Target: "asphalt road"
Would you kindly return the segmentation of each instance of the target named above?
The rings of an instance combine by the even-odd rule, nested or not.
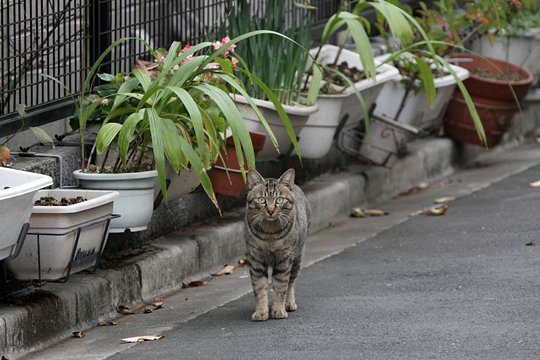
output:
[[[108,359],[412,359],[540,359],[540,190],[528,186],[528,182],[540,179],[540,168],[536,167],[451,203],[446,215],[437,217],[417,216],[340,253],[304,269],[297,283],[297,301],[300,308],[286,319],[254,323],[249,320],[254,306],[253,294],[249,294],[167,331],[161,340],[142,343],[120,352]]]

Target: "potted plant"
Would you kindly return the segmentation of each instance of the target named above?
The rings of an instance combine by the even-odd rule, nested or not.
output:
[[[30,217],[33,203],[33,199],[37,191],[53,184],[52,178],[48,176],[19,170],[12,169],[0,166],[0,213],[2,214],[0,222],[0,230],[2,235],[0,237],[0,260],[16,256],[20,250],[20,246],[22,246],[28,227],[27,223]],[[0,148],[2,159],[0,162],[3,165],[9,155],[9,149],[2,144]]]
[[[250,107],[244,96],[234,96],[246,122],[248,129],[253,131],[267,133],[268,138],[262,150],[257,156],[257,160],[272,160],[294,149],[298,151],[297,137],[310,115],[316,112],[318,108],[312,97],[304,98],[302,92],[303,78],[298,74],[303,74],[309,55],[307,51],[311,42],[311,25],[312,17],[310,7],[287,1],[271,0],[257,8],[246,0],[228,2],[226,29],[233,37],[245,32],[265,29],[284,34],[286,38],[269,37],[259,38],[250,38],[247,45],[235,50],[235,56],[242,60],[240,64],[249,64],[249,75],[246,71],[248,67],[242,67],[239,76],[246,85],[246,90],[264,116],[267,121],[261,121],[261,116]],[[275,94],[269,93],[270,88]]]
[[[70,189],[38,190],[30,218],[30,225],[26,239],[18,256],[7,261],[7,265],[17,280],[50,280],[67,279],[72,274],[97,265],[106,244],[113,206],[113,201],[119,196],[118,192],[106,191]]]
[[[254,154],[251,140],[240,111],[229,94],[233,91],[242,95],[260,118],[265,119],[244,88],[242,81],[235,76],[237,61],[230,50],[239,42],[252,36],[269,34],[285,37],[272,31],[262,30],[240,35],[234,39],[226,38],[217,43],[207,42],[192,46],[181,47],[180,42],[174,42],[168,50],[161,49],[155,50],[146,44],[155,61],[148,62],[140,61],[130,74],[102,74],[101,78],[109,83],[89,95],[83,93],[78,102],[77,111],[81,139],[84,139],[87,123],[94,119],[101,125],[89,157],[84,155],[84,147],[80,148],[84,159],[82,170],[74,172],[85,188],[111,189],[109,185],[90,185],[89,181],[122,177],[138,180],[145,193],[141,196],[132,194],[135,185],[127,185],[123,179],[119,181],[120,198],[115,203],[115,213],[120,213],[126,222],[127,215],[119,210],[140,209],[142,196],[153,202],[154,178],[143,180],[149,174],[157,174],[160,186],[166,200],[166,178],[167,164],[177,173],[189,168],[196,174],[209,198],[219,208],[207,172],[219,157],[228,133],[232,138],[241,171],[247,167],[254,167]],[[143,221],[140,225],[119,223],[113,220],[110,231],[143,230],[150,219],[153,210],[150,204],[145,216],[138,216]],[[85,83],[86,89],[99,64],[112,48],[126,39],[121,39],[110,46],[93,66]],[[120,207],[124,199],[130,197],[137,202],[136,207],[127,203]],[[94,152],[102,157],[101,164],[92,164]],[[251,76],[248,70],[243,69],[244,74]],[[134,171],[130,175],[125,175],[125,171]],[[267,94],[274,95],[269,89]]]
[[[524,97],[533,81],[533,77],[530,72],[513,64],[500,60],[467,53],[455,53],[452,57],[470,71],[471,75],[464,83],[477,109],[485,129],[486,137],[485,145],[491,147],[499,143],[511,123],[513,116],[519,109],[519,100]],[[467,111],[462,95],[456,91],[452,97],[444,118],[444,127],[446,135],[456,140],[470,144],[483,145],[475,135],[474,124]]]
[[[479,54],[512,63],[521,67],[532,73],[536,82],[538,80],[540,55],[540,18],[539,14],[540,6],[538,0],[526,0],[522,1],[498,1],[494,7],[492,2],[480,1],[467,4],[466,15],[470,21],[477,24],[475,28],[479,35],[471,44],[471,50]]]

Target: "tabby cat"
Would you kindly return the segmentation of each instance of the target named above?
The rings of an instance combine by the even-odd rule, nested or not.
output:
[[[256,308],[252,316],[252,321],[263,321],[268,319],[269,315],[268,290],[268,282],[269,268],[272,268],[272,276],[273,292],[271,317],[277,319],[283,319],[288,317],[287,311],[295,311],[297,307],[294,291],[294,284],[300,270],[304,246],[310,223],[310,206],[302,190],[294,184],[295,169],[288,169],[279,179],[263,178],[256,170],[250,169],[248,173],[247,182],[248,189],[245,222],[245,234],[247,249],[247,258],[249,262],[251,280],[256,300]]]

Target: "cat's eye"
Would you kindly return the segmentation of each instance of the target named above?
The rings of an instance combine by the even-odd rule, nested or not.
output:
[[[266,203],[266,198],[262,197],[259,197],[257,200],[259,203],[264,204]]]
[[[281,204],[283,203],[285,199],[282,197],[277,197],[276,200],[276,204]]]

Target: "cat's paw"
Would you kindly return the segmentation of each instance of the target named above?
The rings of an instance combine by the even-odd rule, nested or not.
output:
[[[294,302],[286,302],[285,306],[286,310],[286,311],[291,312],[296,311],[298,307],[296,303]]]
[[[277,309],[273,309],[271,314],[273,319],[284,319],[288,317],[287,310],[286,312],[285,308],[279,308]]]
[[[269,316],[268,311],[255,311],[252,315],[252,321],[258,322],[260,321],[264,321],[268,320]]]

